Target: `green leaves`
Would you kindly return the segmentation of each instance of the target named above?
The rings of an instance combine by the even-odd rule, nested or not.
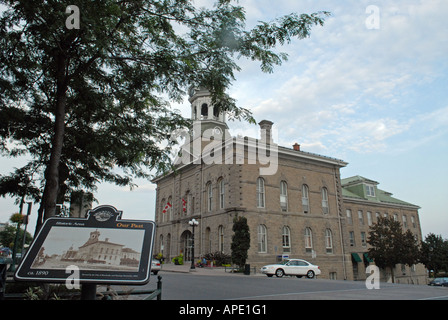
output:
[[[401,223],[391,218],[379,218],[377,223],[370,227],[368,243],[371,247],[369,249],[369,256],[374,260],[376,265],[381,268],[385,268],[387,267],[393,269],[396,264],[406,264],[410,266],[418,262],[419,256],[419,246],[417,240],[410,230],[403,232]]]
[[[248,251],[250,247],[250,233],[246,218],[241,216],[236,216],[233,222],[233,226],[232,230],[234,231],[234,235],[232,236],[231,251],[232,262],[241,267],[244,267],[246,261],[248,256]]]
[[[89,0],[78,0],[76,4],[80,11],[80,29],[66,29],[65,24],[67,3],[57,0],[48,2],[35,0],[0,0],[7,9],[0,19],[0,119],[0,146],[5,155],[14,156],[25,153],[40,165],[40,178],[47,172],[46,181],[59,181],[59,191],[94,190],[97,183],[104,181],[131,185],[134,177],[149,177],[150,173],[166,170],[170,167],[170,153],[172,146],[169,137],[172,131],[188,126],[189,122],[169,106],[171,101],[182,102],[190,85],[208,88],[213,96],[213,102],[221,109],[230,113],[233,119],[255,122],[249,109],[241,107],[225,93],[240,69],[236,60],[242,57],[259,61],[263,72],[272,72],[274,66],[286,61],[286,55],[273,50],[276,46],[309,36],[312,25],[322,25],[327,12],[320,12],[309,15],[292,14],[268,23],[262,22],[252,30],[245,30],[245,13],[242,7],[233,5],[231,0],[218,0],[213,9],[197,9],[192,0],[148,0],[122,1],[104,0],[93,3]],[[55,159],[60,170],[49,166]]]

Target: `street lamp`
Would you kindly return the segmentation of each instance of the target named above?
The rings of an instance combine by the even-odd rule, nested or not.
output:
[[[190,269],[195,269],[194,258],[194,228],[200,223],[195,219],[193,217],[193,219],[189,221],[189,225],[192,226],[192,243],[191,247],[192,251],[191,265]]]

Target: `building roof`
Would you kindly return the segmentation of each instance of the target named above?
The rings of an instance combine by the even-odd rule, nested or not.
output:
[[[379,189],[377,186],[379,183],[373,180],[357,175],[352,177],[341,179],[342,191],[342,195],[345,200],[355,200],[373,202],[371,203],[386,204],[397,205],[401,206],[412,207],[416,209],[421,208],[418,206],[410,203],[396,198],[392,197],[392,193]],[[373,186],[375,191],[375,195],[366,195],[365,185]]]

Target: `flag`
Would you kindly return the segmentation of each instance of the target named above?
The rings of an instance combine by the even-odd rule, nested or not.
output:
[[[166,213],[168,208],[171,208],[173,206],[169,203],[171,202],[167,202],[167,203],[163,211],[162,212],[162,213]]]

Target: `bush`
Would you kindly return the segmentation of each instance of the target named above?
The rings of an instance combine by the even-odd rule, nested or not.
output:
[[[210,253],[208,253],[204,255],[205,259],[210,261],[214,261],[214,264],[218,266],[231,264],[231,256],[227,254],[217,251],[216,252]]]
[[[180,255],[173,258],[172,261],[174,264],[179,265],[183,265],[184,263],[183,256],[182,252]]]

